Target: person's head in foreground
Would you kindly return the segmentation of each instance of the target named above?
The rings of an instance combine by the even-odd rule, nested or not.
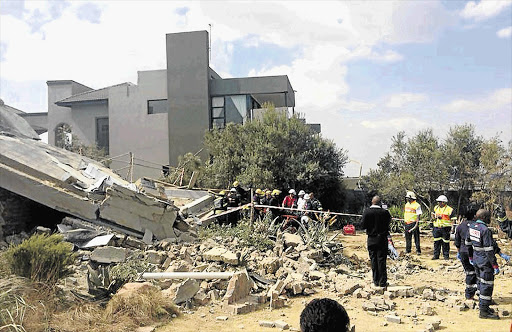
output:
[[[323,298],[319,299],[315,299],[306,305],[300,316],[300,324],[301,332],[347,332],[350,328],[350,320],[344,307],[336,301],[328,298]]]

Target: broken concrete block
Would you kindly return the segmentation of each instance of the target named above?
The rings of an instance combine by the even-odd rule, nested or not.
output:
[[[208,291],[208,295],[212,301],[218,301],[220,299],[219,290],[215,289]]]
[[[400,324],[401,322],[401,318],[399,316],[393,315],[386,315],[385,318],[388,322],[397,323],[395,324]]]
[[[90,256],[90,259],[95,262],[108,264],[113,263],[124,263],[130,252],[129,249],[109,246],[104,247],[99,247],[94,249]]]
[[[270,301],[270,308],[273,309],[277,309],[281,308],[285,306],[286,298],[280,296],[278,297],[272,297]]]
[[[351,280],[347,280],[344,282],[336,282],[335,287],[336,291],[342,296],[351,295],[356,289],[361,288],[362,288],[362,286],[359,282]]]
[[[246,298],[249,294],[253,286],[253,282],[248,275],[246,270],[242,270],[244,271],[236,272],[230,280],[224,297],[224,301],[228,304],[232,304],[242,299]]]
[[[208,295],[207,296],[203,290],[199,290],[194,296],[193,298],[195,303],[196,303],[199,305],[205,305],[210,301],[210,297]]]
[[[196,280],[192,279],[188,279],[183,282],[177,287],[175,296],[173,300],[174,303],[179,304],[184,302],[192,298],[199,290],[199,284]]]
[[[222,262],[233,265],[238,265],[239,263],[239,259],[236,254],[224,248],[216,247],[211,249],[202,255],[203,259],[207,260],[208,261],[215,261]]]
[[[288,233],[284,233],[283,238],[285,246],[286,247],[295,247],[299,245],[300,244],[304,245],[304,243],[300,235]]]
[[[430,300],[434,300],[436,299],[434,293],[431,289],[427,288],[423,290],[422,297],[424,299]]]
[[[227,321],[228,319],[228,317],[226,316],[217,316],[216,319],[218,321]]]
[[[278,321],[274,321],[274,325],[275,327],[280,329],[283,330],[288,330],[289,328],[289,324],[281,320],[276,320]]]
[[[145,244],[150,245],[153,243],[153,234],[151,230],[147,229],[146,229],[144,233],[143,239],[142,240]]]
[[[273,328],[274,326],[274,322],[272,321],[267,321],[261,320],[259,321],[258,322],[259,326],[264,327]]]
[[[147,261],[151,264],[160,265],[167,257],[167,255],[165,253],[165,252],[153,250],[149,250],[147,251],[146,252],[146,257]]]
[[[391,299],[395,298],[395,294],[394,292],[386,291],[384,293],[384,298],[387,299],[391,300]]]
[[[282,280],[278,280],[275,284],[271,286],[267,294],[269,298],[270,297],[275,295],[274,294],[277,296],[279,296],[283,291],[286,285],[284,281]]]
[[[421,312],[423,315],[432,316],[434,313],[434,311],[431,305],[427,302],[423,302],[421,308]]]
[[[262,260],[260,265],[262,269],[264,269],[266,273],[270,274],[274,274],[282,265],[282,261],[279,258],[275,257],[267,257]]]
[[[228,309],[232,314],[236,315],[249,313],[255,311],[257,308],[257,304],[255,303],[250,302],[246,302],[244,303],[229,305],[228,304]]]
[[[434,317],[430,319],[427,322],[431,324],[432,324],[432,325],[436,331],[437,330],[438,330],[440,326],[441,322],[441,321],[438,317]]]

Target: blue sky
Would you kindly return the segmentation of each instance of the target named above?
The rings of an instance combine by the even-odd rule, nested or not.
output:
[[[211,67],[224,77],[267,75],[288,75],[296,94],[296,110],[305,115],[307,121],[322,124],[322,134],[347,151],[352,162],[344,169],[348,175],[357,175],[362,162],[364,174],[388,151],[392,136],[402,129],[410,136],[430,126],[440,138],[444,138],[450,126],[467,123],[475,124],[477,134],[488,138],[499,132],[503,141],[512,140],[512,1],[343,1],[252,1],[231,2],[201,1],[24,1],[2,0],[0,4],[0,97],[8,104],[28,112],[43,112],[47,110],[46,80],[69,79],[97,88],[128,81],[137,83],[137,71],[165,68],[165,33],[207,29],[212,25],[212,54]]]

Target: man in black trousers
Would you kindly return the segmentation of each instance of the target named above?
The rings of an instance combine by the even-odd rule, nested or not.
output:
[[[374,196],[372,200],[372,205],[364,211],[362,218],[362,228],[366,230],[368,237],[367,243],[369,255],[371,262],[373,277],[373,282],[376,287],[387,287],[387,279],[386,262],[388,250],[389,224],[390,226],[391,216],[389,212],[381,207],[381,201],[379,196]]]

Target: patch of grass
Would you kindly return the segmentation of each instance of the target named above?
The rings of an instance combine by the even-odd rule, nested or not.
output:
[[[25,240],[19,245],[10,247],[5,254],[5,258],[12,273],[29,279],[36,282],[42,282],[48,285],[54,285],[61,278],[70,274],[69,265],[73,264],[75,257],[72,251],[72,244],[64,242],[62,236],[56,234],[52,235],[40,234],[36,234]]]

